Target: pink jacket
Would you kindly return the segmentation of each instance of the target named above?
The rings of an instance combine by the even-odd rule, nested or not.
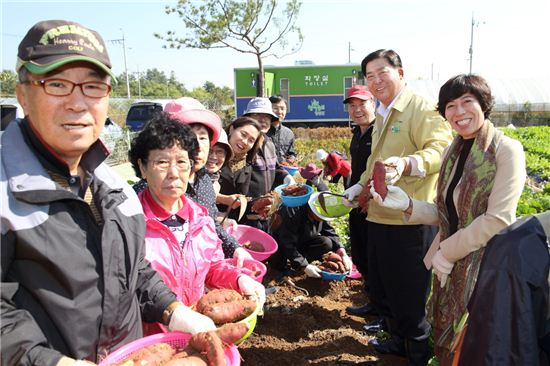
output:
[[[238,290],[237,278],[242,271],[222,261],[224,257],[220,240],[216,234],[214,222],[209,216],[205,208],[182,195],[183,207],[176,215],[189,222],[189,231],[181,251],[180,246],[170,229],[159,221],[169,218],[171,214],[167,212],[154,201],[148,188],[139,194],[139,198],[142,204],[146,220],[146,258],[154,269],[159,272],[165,282],[175,293],[178,299],[187,305],[192,305],[204,294],[205,285],[210,288],[229,288]]]

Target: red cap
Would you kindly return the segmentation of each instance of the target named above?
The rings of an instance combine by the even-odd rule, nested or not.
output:
[[[355,98],[363,100],[367,100],[375,98],[374,97],[368,90],[366,86],[362,85],[354,85],[348,90],[347,97],[343,102],[344,104],[349,103],[350,98]]]

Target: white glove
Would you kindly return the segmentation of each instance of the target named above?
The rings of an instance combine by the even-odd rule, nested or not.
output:
[[[201,332],[211,331],[217,329],[211,318],[197,312],[186,306],[182,305],[175,308],[171,316],[168,328],[171,331],[177,331],[194,334]]]
[[[370,191],[373,198],[380,206],[392,209],[404,211],[409,207],[410,201],[410,197],[400,188],[396,186],[389,185],[387,186],[388,192],[384,200],[382,200],[382,197],[375,191],[374,186],[370,186]]]
[[[241,274],[238,278],[237,282],[241,293],[254,299],[258,301],[260,309],[263,309],[266,299],[265,287],[260,283],[247,275]]]
[[[341,248],[337,250],[336,253],[342,257],[342,260],[345,268],[347,272],[351,271],[353,264],[351,259],[347,254],[345,249],[343,248]]]
[[[284,178],[283,183],[288,185],[292,185],[296,184],[295,180],[294,180],[293,176],[292,176],[289,174]]]
[[[236,248],[232,257],[237,259],[236,267],[242,268],[244,263],[245,258],[246,259],[253,259],[250,253],[245,249],[241,247],[237,248]]]
[[[308,277],[317,278],[321,278],[321,273],[320,275],[321,270],[316,266],[311,264],[308,264],[305,268],[304,272]]]
[[[386,171],[386,175],[385,179],[388,185],[392,185],[396,183],[400,179],[405,168],[408,162],[403,158],[397,157],[393,157],[387,158],[384,162]]]
[[[344,195],[348,201],[353,201],[361,192],[363,188],[364,187],[360,184],[358,183],[350,187],[344,191]]]
[[[236,230],[238,225],[238,224],[234,219],[226,218],[224,222],[223,223],[223,228],[227,230],[229,228]]]
[[[435,273],[439,280],[442,288],[444,288],[446,281],[454,266],[454,263],[449,262],[442,254],[441,250],[438,250],[432,259],[432,265],[435,271]]]

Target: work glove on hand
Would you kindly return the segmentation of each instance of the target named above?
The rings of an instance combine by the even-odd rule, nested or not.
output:
[[[292,176],[289,174],[284,178],[283,183],[288,185],[292,185],[296,184],[295,180],[294,180],[293,176]]]
[[[237,248],[236,248],[233,254],[233,258],[237,259],[236,267],[242,268],[245,260],[248,259],[250,260],[253,259],[250,253],[245,249],[241,247]]]
[[[351,259],[347,254],[344,248],[341,248],[336,251],[337,255],[338,253],[342,258],[342,260],[346,271],[350,272],[352,268],[353,264]]]
[[[305,273],[308,277],[317,278],[321,278],[321,273],[320,275],[321,270],[316,266],[311,264],[309,264],[305,267],[304,271]]]
[[[237,221],[233,220],[235,219],[226,218],[225,219],[222,226],[223,226],[223,228],[227,230],[229,228],[236,230],[238,225]]]
[[[177,331],[195,334],[201,332],[211,331],[217,329],[211,318],[197,312],[186,306],[182,305],[177,307],[176,307],[172,313],[168,327],[170,331]]]
[[[253,279],[247,275],[242,274],[238,278],[237,282],[241,293],[244,295],[251,297],[257,300],[259,304],[259,308],[263,309],[266,299],[265,287],[259,282]]]
[[[382,197],[375,191],[374,186],[370,186],[370,192],[373,198],[380,206],[392,209],[404,211],[409,207],[410,202],[410,198],[407,193],[397,186],[392,186],[387,186],[388,192],[384,200],[382,200]]]
[[[444,288],[448,277],[454,267],[454,263],[449,262],[442,254],[441,250],[438,250],[432,259],[432,265],[435,271],[435,273],[439,280],[441,288]]]
[[[402,174],[406,167],[407,161],[403,158],[394,156],[386,159],[383,163],[384,163],[386,171],[386,175],[385,179],[388,185],[393,185],[401,178]]]
[[[354,201],[361,192],[363,188],[364,187],[360,184],[358,183],[350,187],[344,191],[344,195],[349,202]]]

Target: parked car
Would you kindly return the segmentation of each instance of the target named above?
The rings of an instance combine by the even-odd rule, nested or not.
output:
[[[126,126],[132,131],[140,131],[144,127],[146,123],[152,119],[155,114],[163,111],[164,107],[168,101],[141,101],[133,104],[130,108],[127,115],[126,122]]]

